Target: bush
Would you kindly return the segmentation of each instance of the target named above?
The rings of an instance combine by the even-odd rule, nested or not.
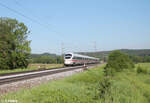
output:
[[[132,60],[131,60],[127,54],[122,53],[119,51],[113,51],[109,56],[107,66],[106,64],[106,68],[110,68],[115,70],[116,71],[122,71],[124,69],[133,69],[134,68],[134,64]]]
[[[104,67],[104,70],[105,76],[114,76],[114,75],[116,71],[112,68],[110,68]]]
[[[146,68],[141,68],[143,67],[139,66],[137,68],[137,73],[142,73],[147,74],[148,72]]]

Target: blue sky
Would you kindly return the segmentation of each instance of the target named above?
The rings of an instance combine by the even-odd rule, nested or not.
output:
[[[118,49],[125,49],[123,48],[132,49],[150,49],[150,0],[0,0],[0,4],[1,3],[23,14],[28,17],[33,19],[34,21],[31,21],[5,8],[0,5],[0,17],[6,17],[15,18],[21,22],[24,22],[28,27],[31,32],[28,39],[33,41],[31,43],[32,53],[40,53],[47,52],[61,54],[61,43],[65,44],[64,45],[64,52],[69,52],[69,51],[73,52],[82,51],[94,51],[94,45],[96,41],[96,50],[98,51]],[[33,22],[36,21],[40,23],[40,24]]]

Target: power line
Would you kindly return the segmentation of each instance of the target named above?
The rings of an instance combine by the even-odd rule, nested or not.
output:
[[[27,16],[22,13],[19,12],[14,9],[11,8],[7,6],[2,3],[0,3],[1,6],[8,9],[9,10],[27,19],[40,25],[41,26],[43,26],[45,28],[49,29],[49,28],[38,21],[31,18]]]
[[[2,3],[0,3],[0,7],[1,6],[8,9],[9,10],[27,19],[31,21],[36,23],[46,29],[48,30],[52,29],[48,26],[50,24],[47,24],[47,27],[45,24],[47,23],[44,23],[44,24],[40,22],[29,17],[20,12],[16,11],[18,10],[13,9]],[[51,32],[53,32],[57,34],[63,34],[54,30],[51,30]],[[62,35],[58,35],[62,38],[64,37]],[[17,0],[16,2],[18,3]]]
[[[24,11],[30,12],[28,11],[30,10],[26,10],[26,8],[21,4],[20,4],[18,0],[14,0],[15,4],[21,7],[21,8],[24,8]],[[33,14],[31,15],[37,18],[35,19],[39,19],[40,18],[36,16],[38,15],[34,15],[34,13],[30,13]],[[48,26],[53,25],[48,23],[49,22],[44,22],[44,24],[46,24]],[[23,10],[23,9],[22,9],[22,10]]]

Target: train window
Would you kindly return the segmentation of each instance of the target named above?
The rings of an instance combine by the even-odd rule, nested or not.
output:
[[[82,58],[80,57],[76,57],[76,59],[80,60]]]
[[[72,54],[65,54],[65,56],[72,56]]]
[[[77,59],[77,57],[73,57],[73,59]]]
[[[65,57],[65,59],[70,59],[72,57]]]

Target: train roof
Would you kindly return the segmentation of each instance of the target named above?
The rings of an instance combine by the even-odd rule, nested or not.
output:
[[[75,53],[65,53],[68,54],[72,54],[74,56],[86,58],[93,59],[100,59],[98,58],[92,57],[79,54]]]

